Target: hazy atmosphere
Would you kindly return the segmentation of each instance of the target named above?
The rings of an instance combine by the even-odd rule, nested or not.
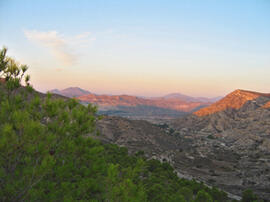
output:
[[[222,96],[236,89],[245,89],[264,92],[270,92],[270,78],[270,1],[266,0],[254,1],[250,0],[198,1],[122,1],[40,1],[0,0],[0,45],[9,47],[9,55],[13,56],[19,61],[30,66],[31,79],[35,88],[43,92],[55,88],[61,89],[71,86],[78,86],[98,94],[126,94],[146,96],[158,96],[178,92],[193,96]]]

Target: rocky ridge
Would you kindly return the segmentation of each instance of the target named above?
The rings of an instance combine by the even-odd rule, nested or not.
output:
[[[239,89],[234,91],[222,99],[215,103],[214,103],[208,107],[206,107],[202,109],[195,112],[194,113],[195,115],[200,116],[204,116],[216,113],[216,112],[223,111],[227,109],[238,109],[242,107],[247,101],[257,99],[255,98],[262,97],[270,97],[270,94],[267,94],[249,91],[243,90],[239,90]]]

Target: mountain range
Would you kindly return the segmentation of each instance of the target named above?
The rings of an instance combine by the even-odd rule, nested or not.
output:
[[[99,113],[106,115],[113,115],[136,119],[154,120],[161,119],[169,119],[173,118],[180,117],[189,113],[196,111],[201,108],[207,106],[211,104],[221,97],[212,98],[198,97],[193,97],[185,95],[178,93],[169,94],[161,97],[145,97],[126,95],[98,95],[82,89],[77,87],[71,87],[61,90],[56,89],[49,91],[52,93],[57,94],[68,97],[74,97],[79,100],[84,104],[88,104],[89,103],[97,105],[99,108]]]
[[[193,110],[198,107],[208,105],[211,103],[209,102],[196,101],[194,97],[194,101],[189,101],[179,98],[168,98],[164,97],[154,98],[143,98],[134,96],[124,95],[99,95],[89,94],[87,95],[83,95],[76,98],[80,100],[81,101],[90,103],[94,103],[100,106],[136,106],[140,105],[149,106],[154,106],[156,107],[169,109],[178,111],[189,112]]]

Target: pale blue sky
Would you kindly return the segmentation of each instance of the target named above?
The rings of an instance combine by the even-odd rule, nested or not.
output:
[[[54,88],[64,88],[70,86],[78,86],[97,93],[124,94],[151,96],[156,96],[174,92],[178,92],[195,96],[214,96],[223,95],[238,88],[266,92],[270,92],[270,0],[223,0],[135,1],[103,1],[31,0],[0,0],[0,46],[6,45],[9,49],[9,55],[14,56],[18,60],[29,65],[33,85],[39,90],[44,91]]]

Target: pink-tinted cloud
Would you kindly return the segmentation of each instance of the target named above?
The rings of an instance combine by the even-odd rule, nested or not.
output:
[[[74,52],[79,45],[83,44],[83,45],[87,44],[91,41],[95,40],[95,38],[90,38],[90,34],[89,32],[85,32],[80,34],[73,37],[66,37],[60,34],[56,31],[49,31],[45,32],[34,30],[24,30],[24,33],[27,39],[47,48],[48,48],[52,55],[60,62],[64,65],[69,66],[73,65],[76,61],[77,61],[78,57]]]

